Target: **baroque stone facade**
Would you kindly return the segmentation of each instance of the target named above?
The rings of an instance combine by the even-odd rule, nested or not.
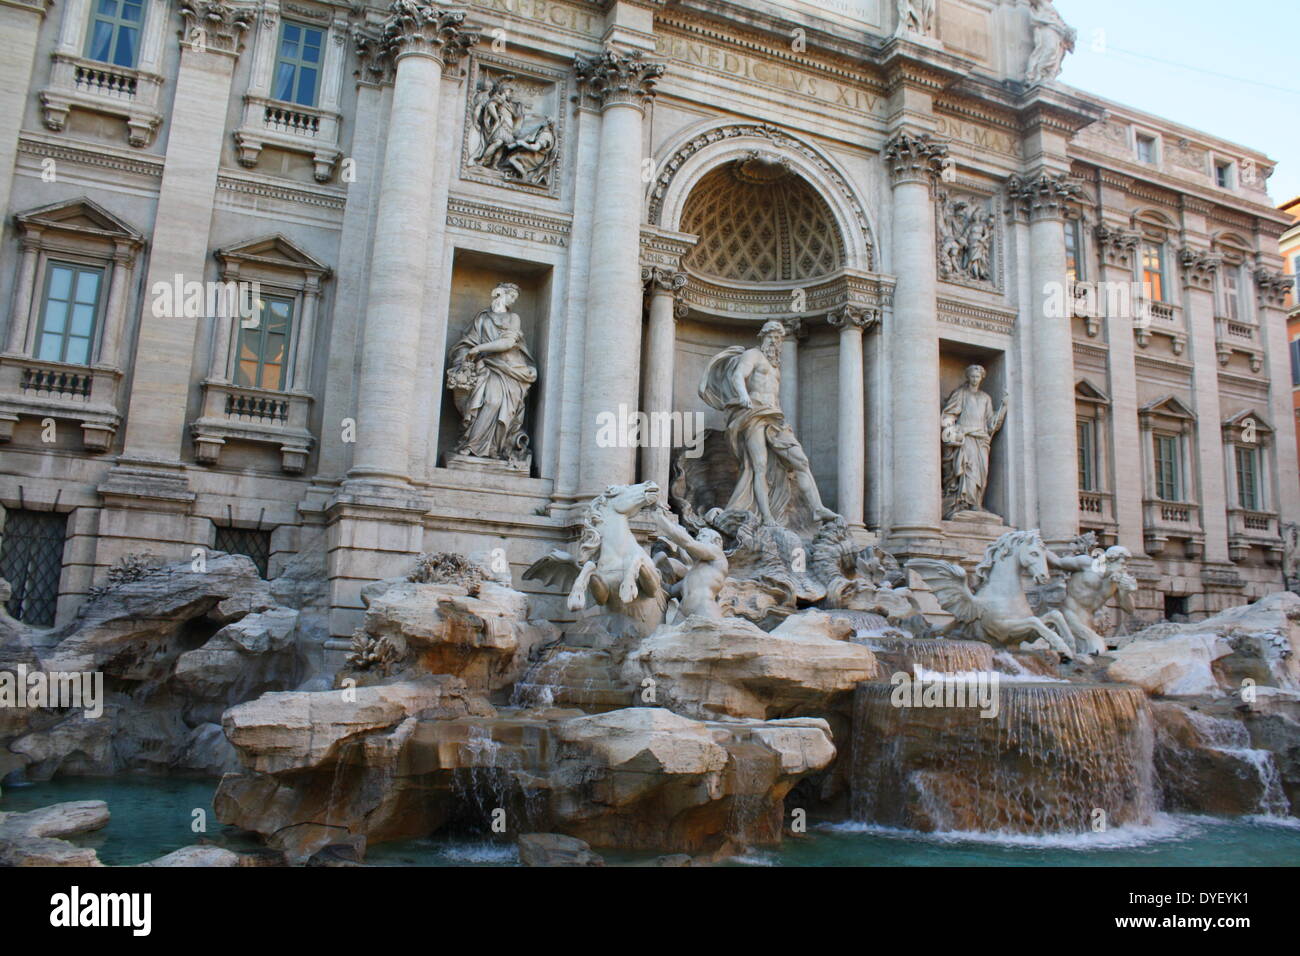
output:
[[[669,487],[673,449],[598,428],[603,415],[698,414],[707,430],[725,427],[725,416],[696,393],[711,356],[746,345],[767,321],[788,333],[780,340],[780,406],[830,507],[861,544],[878,543],[900,558],[972,560],[1007,527],[1040,528],[1048,545],[1092,530],[1101,546],[1124,545],[1143,616],[1200,615],[1245,602],[1282,586],[1282,525],[1300,519],[1294,431],[1289,424],[1284,288],[1275,244],[1287,218],[1270,207],[1265,185],[1271,161],[1251,150],[1057,83],[1074,36],[1046,1],[886,3],[869,0],[834,7],[799,0],[469,0],[463,4],[147,0],[127,54],[97,40],[103,28],[90,1],[0,0],[0,505],[6,515],[1,555],[44,551],[53,566],[22,584],[29,595],[55,590],[48,613],[63,622],[126,555],[187,559],[208,549],[256,551],[272,577],[297,558],[327,579],[329,642],[341,656],[362,614],[361,588],[403,570],[423,551],[504,554],[517,584],[554,595],[553,617],[564,615],[563,594],[523,581],[521,571],[575,536],[586,504],[609,485],[651,481]],[[526,342],[537,380],[506,404],[520,408],[530,463],[523,467],[457,453],[463,422],[447,385],[450,353],[503,284],[513,287],[513,341]],[[965,368],[985,368],[984,388],[1006,421],[991,435],[982,510],[944,514],[942,401],[962,383]]]

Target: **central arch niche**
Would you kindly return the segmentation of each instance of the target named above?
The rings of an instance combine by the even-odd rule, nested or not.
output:
[[[828,276],[844,266],[844,245],[829,205],[813,187],[781,161],[755,156],[721,165],[706,174],[692,190],[683,209],[680,230],[700,237],[682,265],[701,277],[747,284],[769,282],[788,283]]]
[[[677,322],[674,361],[674,409],[702,413],[706,429],[722,430],[726,417],[700,400],[697,389],[708,361],[727,346],[754,346],[759,328],[769,319],[789,320],[788,326],[803,323],[797,346],[782,349],[782,405],[805,450],[824,501],[834,508],[837,497],[838,332],[825,324],[817,303],[836,295],[846,267],[846,244],[831,206],[821,192],[784,158],[758,150],[721,163],[701,175],[683,202],[678,229],[698,239],[680,263],[690,278],[686,298],[689,311]],[[689,470],[702,476],[690,483],[704,494],[695,504],[705,507],[725,503],[735,479],[724,480],[727,469],[706,450],[706,461],[688,464]]]

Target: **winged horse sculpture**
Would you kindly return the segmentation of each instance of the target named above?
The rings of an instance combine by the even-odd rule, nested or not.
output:
[[[650,556],[633,535],[629,520],[646,508],[659,506],[659,488],[653,481],[632,485],[611,485],[591,501],[584,514],[576,557],[558,548],[532,564],[522,578],[568,589],[567,606],[571,612],[587,609],[589,598],[609,615],[609,629],[618,637],[630,629],[644,637],[662,623],[667,605],[667,597],[660,574]]]
[[[936,560],[919,558],[908,561],[905,567],[918,573],[930,588],[941,606],[955,617],[950,629],[990,643],[1012,646],[1023,640],[1043,639],[1068,660],[1080,655],[1067,639],[1072,632],[1059,610],[1053,610],[1041,616],[1034,615],[1024,591],[1022,575],[1029,574],[1037,585],[1049,582],[1048,551],[1038,530],[1006,532],[989,546],[973,574],[974,591],[970,586],[966,571],[958,565]]]

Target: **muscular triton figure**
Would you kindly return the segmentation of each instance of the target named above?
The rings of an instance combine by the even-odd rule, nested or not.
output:
[[[760,345],[748,349],[737,345],[722,351],[709,362],[698,392],[705,402],[727,414],[726,430],[732,450],[741,463],[741,474],[726,508],[757,512],[764,524],[788,525],[784,519],[802,496],[817,521],[828,521],[837,515],[823,505],[805,453],[786,420],[779,402],[780,372],[780,347],[786,331],[775,319],[764,324],[759,333]]]

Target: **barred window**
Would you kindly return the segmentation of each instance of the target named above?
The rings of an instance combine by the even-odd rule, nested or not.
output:
[[[245,555],[252,560],[262,578],[267,578],[271,545],[271,530],[264,530],[217,526],[214,544],[214,550],[228,553]]]
[[[13,592],[5,608],[11,616],[29,625],[47,627],[54,625],[66,531],[67,515],[63,513],[22,509],[11,509],[7,512],[0,549],[0,576],[8,581]]]

